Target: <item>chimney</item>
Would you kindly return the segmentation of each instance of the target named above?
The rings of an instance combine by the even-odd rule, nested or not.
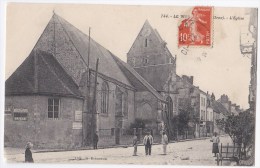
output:
[[[190,76],[190,77],[186,75],[182,75],[183,80],[184,80],[190,83],[191,84],[193,84],[193,76]]]
[[[215,100],[215,96],[213,92],[212,91],[211,98],[213,102]]]
[[[192,76],[190,76],[190,83],[193,84],[193,81],[194,77]]]

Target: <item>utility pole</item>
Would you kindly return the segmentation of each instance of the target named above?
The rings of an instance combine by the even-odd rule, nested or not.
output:
[[[97,76],[98,70],[99,58],[97,58],[96,65],[95,77],[94,90],[93,97],[92,106],[91,110],[92,108],[92,115],[91,120],[92,118],[91,123],[92,121],[91,128],[91,141],[93,145],[94,134],[96,130],[97,126],[97,118],[96,103],[96,98],[97,82]]]
[[[88,50],[87,64],[88,68],[88,77],[87,86],[90,87],[90,67],[89,63],[90,57],[90,46],[91,40],[90,42],[91,38],[90,35],[91,31],[91,27],[89,27],[89,37]]]
[[[87,66],[87,84],[85,95],[86,95],[85,97],[84,104],[83,121],[82,120],[83,124],[82,132],[83,138],[83,146],[87,146],[85,145],[89,144],[91,133],[93,131],[89,131],[89,127],[92,126],[89,124],[90,106],[90,66],[89,62],[90,56],[90,43],[91,45],[90,38],[90,32],[91,28],[89,28],[89,35],[88,48],[87,63],[86,67]]]

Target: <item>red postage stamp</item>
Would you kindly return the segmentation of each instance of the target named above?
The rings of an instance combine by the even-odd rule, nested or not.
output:
[[[178,40],[178,45],[181,46],[211,46],[212,42],[212,7],[202,7],[198,6],[193,8],[191,17],[184,19],[181,23],[179,27]]]

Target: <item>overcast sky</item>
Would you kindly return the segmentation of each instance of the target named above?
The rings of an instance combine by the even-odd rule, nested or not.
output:
[[[243,56],[240,52],[240,33],[247,29],[249,18],[246,14],[246,10],[242,8],[214,8],[214,16],[225,17],[236,16],[245,18],[242,20],[214,19],[212,24],[213,28],[213,47],[190,47],[186,55],[181,53],[182,48],[178,48],[177,38],[178,26],[183,19],[165,18],[161,18],[162,14],[176,15],[185,14],[190,15],[193,8],[189,7],[127,6],[82,5],[79,5],[29,4],[9,4],[7,11],[7,25],[6,29],[7,33],[6,48],[6,79],[10,76],[29,54],[52,16],[54,10],[60,16],[88,35],[88,28],[91,27],[91,37],[126,62],[126,55],[147,18],[153,28],[157,29],[162,38],[167,42],[167,46],[173,56],[177,55],[177,74],[182,75],[182,74],[194,76],[194,84],[199,87],[204,91],[214,92],[217,100],[221,94],[227,94],[230,98],[232,102],[240,105],[244,108],[248,108],[248,90],[250,79],[250,59]]]

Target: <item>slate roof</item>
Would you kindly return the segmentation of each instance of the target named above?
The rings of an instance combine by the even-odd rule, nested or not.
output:
[[[38,51],[32,51],[28,57],[6,81],[5,86],[6,95],[24,95],[28,94],[59,95],[77,97],[82,98],[82,95],[80,93],[76,84],[68,74],[64,70],[55,58],[50,54],[46,52],[37,50]]]

